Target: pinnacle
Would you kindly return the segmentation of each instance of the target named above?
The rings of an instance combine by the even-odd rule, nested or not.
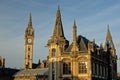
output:
[[[32,27],[32,17],[30,12],[29,17],[28,27]]]
[[[76,27],[76,21],[74,19],[74,25],[72,26]]]

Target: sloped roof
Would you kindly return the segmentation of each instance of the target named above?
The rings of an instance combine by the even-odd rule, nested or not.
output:
[[[30,69],[22,70],[18,72],[14,75],[14,77],[17,76],[31,76],[40,75],[38,76],[46,75],[47,77],[48,73],[48,68],[44,68],[40,69]]]
[[[72,48],[73,44],[72,42],[70,46],[69,44],[69,47],[64,51],[66,52],[70,52]]]
[[[84,37],[80,35],[77,37],[77,44],[79,48],[79,50],[87,50],[88,48],[88,44],[89,40]],[[72,42],[70,46],[69,44],[69,46],[66,50],[65,52],[70,52],[72,48],[73,44]]]
[[[64,37],[64,33],[62,23],[60,10],[60,9],[59,5],[58,8],[56,16],[56,20],[53,34],[53,37],[58,37],[56,38],[63,37]]]
[[[77,41],[78,42],[79,50],[87,50],[88,48],[88,44],[89,40],[84,37],[80,35],[79,34]]]
[[[0,76],[6,76],[6,77],[14,75],[15,73],[19,71],[18,69],[6,68],[0,68]]]

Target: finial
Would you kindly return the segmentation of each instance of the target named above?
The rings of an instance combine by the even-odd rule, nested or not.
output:
[[[109,27],[109,23],[107,26],[107,31],[106,40],[111,39],[112,38],[110,32]]]
[[[28,19],[30,19],[29,22],[32,22],[31,12],[29,15],[30,18]]]
[[[28,26],[32,27],[32,17],[30,12],[29,17],[29,19]]]
[[[109,23],[107,26],[107,30],[109,30]]]
[[[74,18],[74,27],[76,27],[76,22]]]
[[[58,4],[58,8],[56,16],[58,18],[56,20],[60,19],[61,15],[60,10],[60,6]]]

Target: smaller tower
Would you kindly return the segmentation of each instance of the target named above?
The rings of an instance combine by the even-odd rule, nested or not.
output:
[[[73,31],[73,44],[72,51],[78,51],[79,49],[78,50],[77,39],[77,28],[76,30],[77,26],[76,28],[76,23],[74,19]]]
[[[52,37],[50,37],[52,38],[48,40],[48,42],[47,46],[49,50],[48,49],[49,54],[48,55],[49,69],[49,80],[60,80],[59,76],[60,77],[61,76],[61,72],[60,68],[61,68],[60,64],[61,64],[59,60],[61,59],[59,57],[63,54],[61,53],[65,51],[65,50],[69,45],[68,39],[67,41],[64,35],[64,32],[62,22],[60,10],[60,9],[59,5],[58,8],[56,15],[56,19],[54,28]]]
[[[64,32],[62,22],[60,10],[60,8],[58,5],[58,9],[56,15],[56,19],[54,28],[52,37],[50,37],[52,38],[48,40],[48,42],[47,46],[49,49],[49,56],[48,54],[49,58],[52,57],[50,58],[54,57],[57,57],[61,55],[61,51],[62,52],[68,47],[69,43],[68,39],[67,41],[64,35]]]
[[[113,42],[112,37],[110,32],[109,25],[107,26],[107,30],[106,39],[105,50],[107,50],[107,48],[111,49],[111,55],[114,57],[116,57],[115,47]]]
[[[28,25],[27,29],[26,27],[25,36],[25,53],[24,64],[24,68],[27,69],[31,69],[32,68],[33,56],[33,50],[34,36],[34,30],[32,26],[32,18],[30,13],[30,15]]]

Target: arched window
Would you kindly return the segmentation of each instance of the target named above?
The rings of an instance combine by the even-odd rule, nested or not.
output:
[[[30,55],[28,55],[28,59],[30,59]]]
[[[79,62],[78,66],[79,68],[79,72],[80,74],[84,74],[87,73],[87,62]]]
[[[54,57],[56,53],[56,49],[53,48],[52,51],[52,57]]]
[[[29,68],[29,61],[26,65],[26,68]]]
[[[63,74],[71,74],[71,63],[69,62],[64,62],[63,65]]]

